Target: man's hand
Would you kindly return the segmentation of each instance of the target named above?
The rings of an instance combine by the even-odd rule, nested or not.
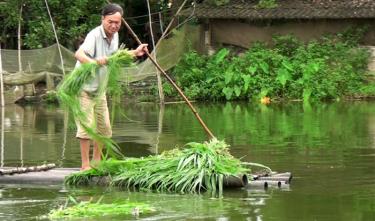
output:
[[[96,63],[102,66],[102,65],[106,65],[108,61],[107,57],[100,57],[95,59]]]
[[[147,52],[148,52],[148,47],[147,49],[148,44],[143,44],[139,45],[135,50],[133,50],[134,55],[139,57],[142,56]]]

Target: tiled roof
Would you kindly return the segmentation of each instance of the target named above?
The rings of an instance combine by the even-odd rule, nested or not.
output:
[[[203,3],[197,4],[194,13],[197,18],[223,18],[228,19],[232,18],[253,19],[335,19],[356,18],[375,18],[375,0],[276,0],[278,6],[271,9],[260,9],[256,7],[259,0],[232,0],[226,5],[220,6],[216,6],[206,3],[209,1],[204,1]],[[189,14],[189,12],[185,10],[184,14]]]

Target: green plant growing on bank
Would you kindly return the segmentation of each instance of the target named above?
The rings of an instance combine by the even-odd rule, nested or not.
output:
[[[241,56],[230,56],[229,49],[222,49],[212,56],[199,55],[196,51],[187,52],[173,71],[177,82],[191,99],[204,100],[230,100],[259,99],[266,96],[275,99],[288,99],[317,100],[338,99],[345,96],[351,96],[365,90],[361,90],[366,84],[365,77],[370,54],[366,49],[358,46],[358,42],[365,29],[354,29],[337,35],[325,36],[320,39],[311,41],[305,44],[292,36],[275,36],[273,46],[269,46],[264,43],[256,43]]]
[[[72,203],[74,204],[71,207],[66,205],[57,209],[52,210],[48,215],[48,218],[53,220],[62,219],[85,218],[91,218],[107,216],[120,216],[129,215],[138,216],[139,214],[155,212],[154,208],[144,203],[133,202],[125,201],[127,200],[112,202],[114,203],[102,203],[100,198],[97,202],[86,201],[78,202],[72,197],[69,197],[69,201],[65,204]]]
[[[220,6],[228,4],[230,1],[231,0],[208,0],[209,4],[217,6]]]
[[[257,3],[256,8],[261,9],[269,9],[276,8],[278,5],[276,0],[259,0],[258,5]]]
[[[71,74],[66,75],[58,87],[57,94],[59,100],[63,107],[64,108],[71,113],[76,122],[79,122],[93,140],[95,140],[102,144],[106,147],[109,154],[113,155],[121,155],[120,151],[118,150],[117,145],[112,139],[105,137],[97,133],[93,125],[86,125],[87,114],[81,107],[79,97],[83,89],[83,85],[95,77],[96,72],[99,67],[98,63],[85,63],[73,70]],[[122,92],[121,86],[119,83],[119,79],[121,71],[121,67],[133,65],[134,56],[126,50],[119,50],[108,58],[108,73],[106,76],[105,82],[101,82],[101,86],[99,87],[98,92],[94,95],[94,99],[98,99],[101,96],[105,96],[105,92],[107,91],[108,95],[112,97],[112,102],[115,103],[120,101],[119,97],[121,96]]]
[[[233,157],[228,150],[228,146],[225,142],[214,139],[209,142],[201,143],[190,143],[186,144],[184,149],[174,149],[170,151],[164,152],[160,155],[141,158],[127,158],[123,160],[109,160],[101,162],[96,168],[91,170],[73,174],[66,178],[65,183],[69,185],[89,184],[91,178],[95,176],[109,176],[112,180],[112,185],[125,187],[129,188],[148,189],[164,192],[194,193],[206,190],[212,193],[221,195],[223,190],[223,181],[225,177],[236,176],[250,172],[250,169],[246,168],[241,161]]]

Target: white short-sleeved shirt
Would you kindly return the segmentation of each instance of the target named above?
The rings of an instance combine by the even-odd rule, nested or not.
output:
[[[119,40],[118,33],[115,33],[110,43],[108,43],[106,34],[102,25],[100,25],[89,32],[86,37],[83,43],[80,47],[88,56],[94,59],[105,56],[109,56],[118,50]],[[102,66],[97,70],[95,78],[88,82],[83,86],[83,90],[91,94],[96,93],[98,89],[100,84],[107,84],[106,76],[107,72],[107,66]],[[76,68],[81,64],[77,61]]]

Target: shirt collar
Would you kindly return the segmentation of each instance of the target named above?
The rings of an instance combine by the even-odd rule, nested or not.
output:
[[[103,25],[101,25],[100,28],[101,33],[103,38],[106,39],[107,39],[107,36],[104,30]]]

